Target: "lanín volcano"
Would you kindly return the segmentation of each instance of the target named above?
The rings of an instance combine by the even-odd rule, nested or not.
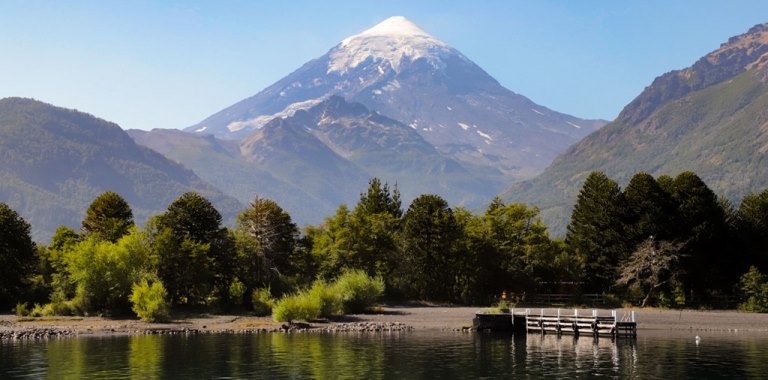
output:
[[[530,177],[540,172],[564,149],[604,124],[601,120],[585,120],[553,111],[505,88],[486,72],[457,50],[426,32],[404,17],[391,17],[370,29],[345,39],[324,55],[308,62],[294,72],[255,95],[231,106],[186,129],[197,134],[212,134],[219,138],[240,139],[252,134],[276,117],[292,116],[298,109],[307,109],[334,95],[362,105],[413,128],[442,154],[468,167],[481,168],[509,181]]]

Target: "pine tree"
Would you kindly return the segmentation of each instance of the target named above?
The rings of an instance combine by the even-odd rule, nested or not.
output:
[[[86,216],[82,222],[81,229],[85,238],[93,237],[99,240],[109,241],[114,243],[122,237],[126,235],[134,224],[132,210],[126,201],[118,194],[112,191],[108,191],[96,197],[90,205],[86,212]]]
[[[18,300],[20,294],[28,277],[34,269],[36,247],[30,236],[30,225],[5,203],[0,202],[0,306],[7,306]]]
[[[458,262],[456,247],[459,240],[461,231],[452,211],[444,199],[436,195],[421,195],[412,202],[405,215],[403,229],[401,237],[401,268],[403,272],[402,281],[413,297],[424,299],[439,300],[454,300],[458,298],[455,285],[462,264]]]
[[[608,291],[618,277],[619,267],[623,261],[627,258],[629,253],[625,222],[626,215],[624,198],[617,183],[601,172],[592,172],[587,178],[579,194],[567,229],[566,242],[569,250],[583,261],[584,266],[583,271],[584,290],[591,292],[603,292]]]

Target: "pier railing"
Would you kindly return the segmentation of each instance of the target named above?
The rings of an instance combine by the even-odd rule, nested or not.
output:
[[[580,314],[577,308],[572,312],[559,309],[555,312],[540,310],[531,312],[531,309],[525,309],[525,324],[527,332],[546,334],[562,334],[603,336],[624,337],[636,337],[637,331],[637,325],[634,311],[628,311],[620,315],[616,310],[612,310],[610,315],[600,315],[599,310],[592,310],[590,315]],[[515,311],[511,311],[514,316]]]

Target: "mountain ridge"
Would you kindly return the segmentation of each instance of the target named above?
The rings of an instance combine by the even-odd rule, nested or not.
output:
[[[503,199],[527,202],[541,207],[544,220],[556,234],[564,234],[568,215],[581,185],[589,172],[600,170],[624,185],[637,172],[644,171],[654,175],[675,175],[683,171],[693,170],[715,191],[735,202],[748,193],[768,187],[768,158],[768,111],[768,70],[765,65],[768,54],[768,24],[759,24],[745,33],[732,38],[685,69],[672,71],[658,77],[636,98],[626,106],[617,119],[566,150],[539,177],[512,185],[503,195]]]
[[[291,116],[297,109],[306,109],[333,95],[341,96],[349,102],[356,102],[411,127],[443,154],[460,162],[478,167],[490,167],[516,179],[529,178],[544,169],[557,154],[577,140],[606,123],[599,120],[585,120],[553,111],[503,87],[491,76],[457,50],[425,32],[406,19],[395,16],[368,30],[345,39],[320,57],[309,61],[287,76],[254,95],[238,102],[185,129],[189,132],[214,135],[220,138],[239,139],[253,133],[275,117]],[[397,32],[380,33],[375,31],[392,29]]]
[[[95,197],[107,190],[117,191],[132,206],[136,221],[142,223],[153,214],[161,212],[178,196],[187,191],[197,191],[210,198],[220,209],[225,217],[231,220],[240,207],[239,203],[200,179],[193,172],[155,152],[137,144],[117,125],[86,113],[58,107],[32,99],[20,98],[6,98],[0,100],[0,199],[18,212],[32,225],[35,240],[46,240],[61,223],[77,229],[88,205]]]

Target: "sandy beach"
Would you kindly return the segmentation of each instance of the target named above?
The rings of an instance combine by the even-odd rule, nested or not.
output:
[[[114,319],[98,317],[62,317],[20,318],[14,315],[0,315],[0,334],[24,331],[45,331],[67,335],[111,335],[190,332],[201,333],[245,333],[279,331],[284,324],[273,320],[269,317],[259,317],[244,315],[206,315],[177,319],[169,323],[146,323],[136,319]],[[747,313],[738,311],[665,310],[657,309],[634,309],[639,332],[690,331],[731,332],[768,334],[768,314]],[[328,330],[353,325],[399,324],[417,331],[455,331],[471,325],[475,313],[484,309],[479,307],[425,306],[387,306],[378,308],[378,313],[351,315],[338,320],[312,322],[310,328]],[[591,315],[591,309],[579,309],[579,315]],[[619,316],[627,314],[630,309],[618,309]],[[574,309],[562,309],[563,314],[572,314]],[[610,315],[610,310],[600,310],[600,315]],[[539,313],[541,309],[530,309],[531,313]],[[556,309],[544,309],[548,312],[556,312]],[[524,312],[524,309],[517,309],[516,312]]]

